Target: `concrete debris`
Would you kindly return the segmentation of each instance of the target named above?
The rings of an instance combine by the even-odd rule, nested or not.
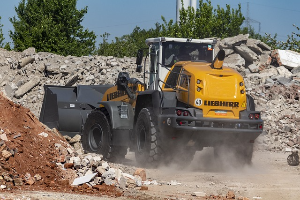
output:
[[[76,178],[73,182],[72,184],[73,186],[78,185],[89,182],[98,174],[96,173],[92,173],[94,174],[89,174],[82,177]]]
[[[275,58],[280,66],[282,65],[288,68],[288,69],[292,69],[300,66],[300,53],[295,52],[290,50],[281,50],[277,49],[272,53],[274,58]]]
[[[206,197],[206,193],[204,192],[194,192],[193,191],[192,196],[201,197]]]
[[[300,67],[299,54],[291,51],[273,50],[261,41],[250,39],[248,35],[239,35],[234,37],[218,40],[216,46],[216,52],[220,49],[225,49],[226,55],[223,65],[233,68],[243,75],[247,92],[253,97],[256,105],[256,110],[261,110],[264,122],[264,139],[260,141],[262,147],[272,150],[283,151],[287,148],[300,149],[300,114],[299,99],[300,91]],[[0,49],[0,66],[1,70],[0,79],[0,90],[16,103],[29,109],[38,118],[42,104],[44,92],[44,84],[65,86],[82,85],[114,84],[119,72],[124,71],[128,72],[132,78],[143,79],[143,73],[135,73],[135,58],[116,58],[112,56],[84,56],[80,57],[70,56],[66,57],[45,52],[35,52],[34,47],[22,52],[16,52]],[[111,185],[116,185],[122,188],[161,184],[169,183],[159,183],[153,180],[147,180],[146,173],[142,168],[139,172],[129,174],[121,171],[117,168],[110,167],[108,163],[102,160],[102,156],[90,154],[84,156],[79,134],[73,137],[63,136],[73,146],[68,148],[57,147],[61,155],[56,157],[57,165],[64,170],[76,170],[76,179],[96,174],[90,181],[86,182],[92,186],[105,183]],[[8,148],[1,152],[4,159],[14,154]],[[181,184],[171,180],[170,185]],[[4,134],[4,129],[0,136],[3,141]],[[38,181],[35,175],[33,181]]]

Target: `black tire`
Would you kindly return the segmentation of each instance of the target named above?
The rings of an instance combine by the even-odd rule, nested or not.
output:
[[[135,127],[135,141],[136,139],[135,157],[137,162],[142,165],[145,166],[157,167],[161,160],[162,152],[161,152],[159,137],[159,133],[154,121],[155,121],[153,113],[151,108],[143,108],[139,113]]]
[[[92,111],[89,115],[84,125],[84,128],[82,138],[82,144],[85,151],[85,152],[90,153],[97,153],[102,154],[105,159],[106,159],[110,158],[111,146],[110,147],[111,137],[111,129],[109,123],[109,122],[106,116],[103,112],[96,110],[97,111]]]

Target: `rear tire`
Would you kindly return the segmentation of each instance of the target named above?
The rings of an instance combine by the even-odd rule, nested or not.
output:
[[[161,156],[162,156],[160,145],[159,134],[158,130],[154,122],[154,116],[151,108],[143,108],[139,113],[135,127],[135,134],[136,146],[135,155],[136,161],[140,164],[144,166],[148,166],[157,167],[161,160]]]
[[[98,111],[92,111],[89,115],[84,126],[83,134],[82,139],[82,144],[85,151],[91,153],[97,153],[102,154],[105,159],[110,158],[110,154],[111,148],[110,144],[111,140],[111,129],[108,121],[106,116],[103,112],[96,110]]]

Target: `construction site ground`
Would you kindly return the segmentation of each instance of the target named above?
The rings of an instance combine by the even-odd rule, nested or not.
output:
[[[220,167],[213,159],[212,149],[208,148],[203,151],[197,153],[194,160],[191,165],[184,169],[176,169],[171,166],[155,169],[147,168],[146,171],[148,179],[156,180],[160,183],[169,183],[173,181],[173,185],[164,184],[160,185],[149,185],[148,190],[144,191],[133,189],[125,191],[124,196],[118,197],[103,196],[99,198],[99,195],[81,195],[77,193],[70,193],[18,190],[1,192],[0,199],[44,199],[48,200],[61,199],[73,199],[75,200],[88,199],[178,199],[217,199],[221,196],[225,197],[228,191],[233,191],[236,199],[239,197],[246,197],[249,199],[258,199],[277,200],[290,199],[288,200],[298,199],[300,195],[300,166],[288,166],[286,160],[288,154],[283,152],[255,151],[253,159],[253,165],[241,168],[232,168],[228,166],[225,168]],[[136,167],[133,153],[129,153],[122,165],[126,165],[126,167]],[[192,196],[196,192],[203,192],[212,197],[207,198]]]
[[[237,166],[225,151],[222,159],[218,161],[214,159],[212,148],[206,148],[202,151],[196,153],[194,160],[190,165],[182,166],[162,166],[156,169],[150,168],[145,168],[147,181],[155,180],[158,184],[122,190],[114,186],[100,185],[92,189],[85,185],[76,187],[70,187],[70,180],[74,179],[74,174],[71,169],[63,171],[54,163],[58,160],[59,152],[56,148],[57,144],[68,147],[66,140],[58,133],[45,127],[28,109],[16,104],[0,95],[0,149],[1,153],[0,162],[0,199],[41,199],[45,200],[64,199],[80,200],[85,199],[247,199],[261,199],[280,200],[284,199],[295,200],[300,198],[300,166],[288,166],[286,159],[289,153],[268,151],[256,145],[252,166]],[[134,154],[129,152],[121,163],[109,163],[124,169],[129,172],[141,167],[135,163]],[[260,136],[257,141],[261,145],[264,136]],[[24,183],[16,187],[16,183]],[[228,191],[230,195],[226,198]],[[199,197],[205,195],[207,197]]]

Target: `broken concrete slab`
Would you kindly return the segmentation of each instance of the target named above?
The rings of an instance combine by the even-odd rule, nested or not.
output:
[[[263,50],[267,51],[271,51],[272,50],[270,46],[269,46],[263,42],[261,42],[256,45],[261,48]]]
[[[226,38],[220,41],[220,45],[221,49],[225,49],[232,48],[235,46],[237,46],[243,43],[246,43],[247,39],[248,41],[249,35],[250,34],[244,34],[246,35],[241,34],[233,37]]]
[[[249,38],[247,41],[246,46],[247,44],[248,48],[255,52],[255,53],[259,55],[263,53],[263,50],[257,45],[260,41],[255,39]]]
[[[90,182],[98,173],[91,173],[93,174],[89,174],[75,179],[72,184],[74,186],[79,185]]]
[[[19,64],[18,68],[22,68],[27,65],[27,64],[32,63],[36,60],[35,59],[34,57],[26,57],[22,59],[19,63]]]
[[[253,51],[246,46],[248,45],[242,44],[240,46],[236,46],[235,45],[234,50],[242,56],[247,62],[252,63],[257,60],[257,54]]]
[[[224,59],[224,64],[222,65],[230,67],[234,69],[237,69],[241,67],[245,66],[245,59],[243,58],[238,54],[232,54],[230,55]]]
[[[289,69],[292,69],[300,66],[300,53],[295,52],[290,50],[283,50],[277,49],[272,52],[272,57],[274,57],[277,61],[277,62],[280,66],[282,65]]]
[[[248,66],[249,70],[253,73],[259,72],[259,66],[256,64],[252,64]]]
[[[15,93],[14,95],[16,98],[20,98],[21,97],[37,85],[39,84],[40,80],[40,78],[38,77],[34,77],[36,78],[33,78],[28,82],[23,85],[19,88],[18,89]]]

